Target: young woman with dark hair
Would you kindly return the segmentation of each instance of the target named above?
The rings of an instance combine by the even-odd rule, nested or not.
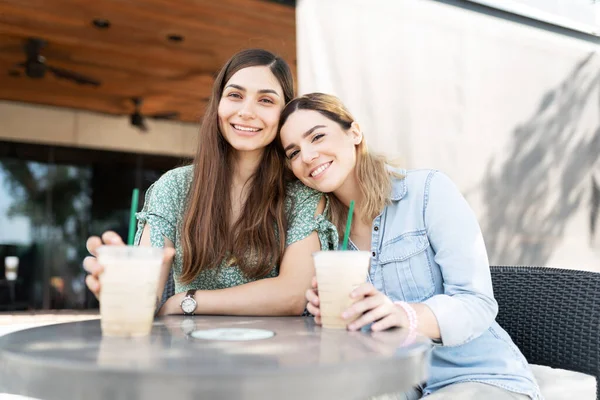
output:
[[[143,209],[138,215],[136,244],[167,248],[158,298],[172,264],[176,292],[160,309],[160,314],[182,313],[244,315],[301,315],[305,307],[304,291],[309,288],[313,270],[311,253],[328,245],[332,229],[323,220],[324,201],[321,194],[285,177],[285,163],[274,142],[281,110],[294,96],[293,78],[289,67],[284,60],[265,50],[249,49],[237,53],[223,66],[214,83],[212,94],[200,128],[197,153],[191,165],[169,171],[149,188]],[[97,296],[100,290],[98,277],[102,270],[94,257],[86,257],[83,265],[90,273],[86,280],[88,288]],[[88,248],[92,254],[103,243],[123,244],[120,238],[111,231],[102,236],[88,238]]]

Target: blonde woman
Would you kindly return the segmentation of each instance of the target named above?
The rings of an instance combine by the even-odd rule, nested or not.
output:
[[[348,325],[348,330],[357,330],[370,324],[372,330],[377,331],[395,327],[403,327],[430,337],[435,343],[429,377],[426,383],[402,395],[407,399],[427,398],[432,400],[445,399],[541,399],[539,389],[525,359],[508,335],[495,321],[497,304],[494,298],[486,249],[478,223],[468,204],[447,176],[436,170],[407,171],[392,168],[385,159],[369,152],[361,129],[341,101],[334,96],[312,93],[295,99],[286,105],[280,118],[280,148],[295,176],[307,186],[330,195],[331,217],[342,235],[350,201],[356,202],[349,242],[350,249],[372,252],[368,281],[353,291],[352,296],[359,300],[342,314],[343,318],[360,317]],[[313,288],[307,291],[308,309],[320,324],[318,288],[313,278]]]

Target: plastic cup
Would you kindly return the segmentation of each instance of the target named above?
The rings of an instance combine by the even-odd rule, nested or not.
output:
[[[8,256],[6,257],[5,258],[5,278],[10,281],[13,281],[17,279],[18,274],[19,258],[15,256]]]
[[[318,286],[321,319],[323,328],[346,329],[347,325],[357,318],[358,316],[350,320],[344,320],[340,315],[357,300],[350,298],[350,293],[357,287],[366,281],[368,272],[371,253],[366,251],[320,251],[313,254]]]
[[[103,266],[104,270],[100,277],[101,290],[99,295],[102,335],[107,336],[144,336],[150,333],[152,326],[157,299],[157,289],[163,256],[164,249],[141,246],[102,246],[97,251],[97,257],[99,264]]]

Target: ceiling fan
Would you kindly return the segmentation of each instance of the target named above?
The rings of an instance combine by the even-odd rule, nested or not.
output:
[[[18,64],[18,66],[24,68],[26,76],[36,79],[42,79],[48,70],[50,72],[58,78],[70,80],[82,85],[100,86],[100,82],[93,78],[87,77],[78,73],[64,69],[51,66],[46,63],[46,58],[40,54],[42,49],[48,44],[45,40],[38,38],[30,38],[25,41],[23,48],[26,55],[26,61],[22,63]]]
[[[139,129],[143,132],[147,132],[148,128],[145,122],[145,118],[160,119],[165,120],[177,118],[179,115],[179,113],[174,111],[170,112],[157,113],[149,115],[141,114],[141,108],[143,101],[143,99],[139,97],[135,97],[131,99],[135,107],[134,111],[130,115],[130,124]]]

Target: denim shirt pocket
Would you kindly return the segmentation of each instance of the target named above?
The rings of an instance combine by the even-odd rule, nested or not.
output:
[[[428,249],[430,244],[425,231],[416,231],[402,234],[383,243],[379,258],[379,263],[383,279],[383,287],[385,294],[394,301],[420,302],[432,296],[435,290],[435,286]]]

